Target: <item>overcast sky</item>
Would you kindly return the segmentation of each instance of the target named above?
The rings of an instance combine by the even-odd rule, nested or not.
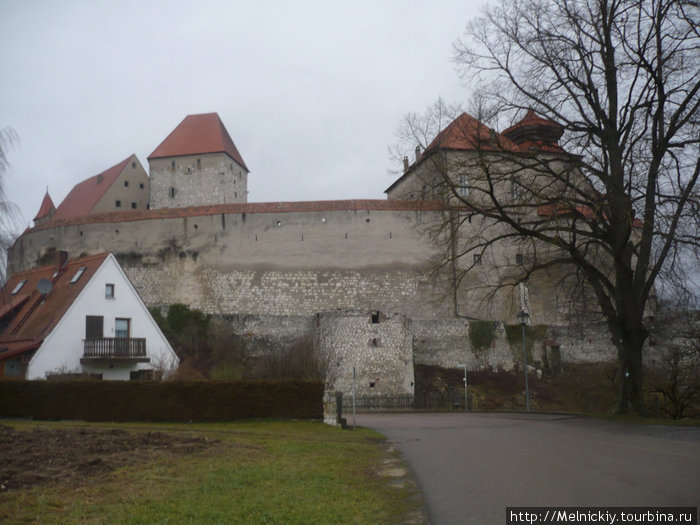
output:
[[[38,210],[47,185],[56,207],[75,184],[108,168],[135,152],[148,171],[147,157],[187,114],[218,112],[251,172],[249,179],[249,202],[371,198],[385,198],[383,191],[394,181],[389,172],[394,166],[388,153],[401,117],[411,111],[421,112],[439,97],[450,103],[466,102],[470,90],[461,84],[450,60],[452,43],[460,37],[468,20],[477,15],[481,1],[460,0],[420,1],[293,1],[279,2],[207,1],[187,2],[111,1],[54,1],[0,0],[0,127],[14,127],[21,141],[9,154],[11,166],[6,180],[9,197],[20,207],[26,227]]]

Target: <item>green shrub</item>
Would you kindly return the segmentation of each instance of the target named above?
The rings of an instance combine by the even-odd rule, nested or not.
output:
[[[484,350],[489,348],[495,339],[495,334],[497,323],[493,321],[482,321],[478,320],[469,322],[469,337],[473,350]]]

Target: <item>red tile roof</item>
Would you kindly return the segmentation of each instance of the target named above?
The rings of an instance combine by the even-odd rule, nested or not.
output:
[[[53,211],[55,211],[55,206],[47,190],[47,191],[43,199],[39,210],[37,214],[34,219],[34,221],[40,220],[45,217],[49,215]]]
[[[138,221],[226,214],[282,213],[367,210],[386,211],[422,211],[443,209],[445,205],[439,201],[379,200],[360,199],[356,200],[249,203],[235,203],[193,207],[128,211],[95,214],[70,218],[43,223],[25,231],[25,233],[63,226],[99,223],[117,223]]]
[[[467,113],[463,113],[440,132],[427,147],[416,161],[390,186],[384,192],[389,192],[401,181],[410,174],[415,167],[439,149],[467,151],[486,151],[514,153],[524,153],[542,151],[553,153],[565,153],[556,141],[561,135],[561,125],[541,118],[530,110],[524,119],[502,133],[498,133]],[[535,128],[539,131],[546,129],[544,133],[533,136],[533,132]],[[553,142],[549,140],[538,140],[542,137],[550,138],[556,136]],[[519,139],[517,143],[513,138]]]
[[[128,164],[135,155],[133,154],[125,160],[99,174],[89,178],[77,184],[64,199],[56,210],[54,217],[55,220],[66,219],[88,215],[94,208],[97,204]]]
[[[10,277],[0,292],[0,319],[13,311],[15,315],[0,334],[0,359],[4,359],[39,347],[44,339],[54,328],[109,254],[105,253],[97,255],[84,257],[67,262],[57,273],[57,265],[49,266],[20,272]],[[36,289],[40,279],[49,279],[52,283],[52,290],[44,296]],[[85,273],[73,284],[69,284],[80,267],[86,267]],[[17,294],[11,295],[12,290],[23,280],[27,280]]]
[[[562,148],[559,146],[558,141],[563,132],[563,126],[551,120],[540,117],[532,110],[528,110],[526,116],[519,122],[503,131],[501,134],[514,142],[524,151],[536,150],[554,152],[563,152]]]
[[[248,169],[234,143],[217,113],[207,113],[205,114],[188,115],[151,154],[148,159],[200,154],[225,152],[240,165],[248,171]]]
[[[497,133],[467,113],[463,113],[439,133],[423,153],[422,158],[437,149],[447,149],[475,151],[495,151],[499,150],[512,151],[518,151],[517,146],[508,139]]]

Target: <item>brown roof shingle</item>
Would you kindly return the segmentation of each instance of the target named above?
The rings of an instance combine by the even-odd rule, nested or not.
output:
[[[248,172],[247,166],[217,113],[188,115],[151,154],[148,159],[223,152],[227,154]]]
[[[123,161],[99,174],[89,178],[75,185],[58,207],[54,216],[54,220],[68,219],[88,215],[94,208],[97,204],[135,155],[133,154]]]
[[[3,317],[13,316],[0,334],[0,351],[0,359],[5,359],[13,355],[38,348],[47,335],[51,332],[109,254],[104,253],[97,255],[84,257],[67,262],[61,269],[55,265],[19,272],[11,276],[0,291],[0,311]],[[47,279],[52,282],[52,290],[44,296],[37,290],[37,284],[42,279]],[[70,283],[80,267],[86,267],[85,273],[73,284]],[[27,281],[15,295],[11,293],[23,279]]]
[[[34,221],[40,220],[45,217],[49,215],[53,211],[55,211],[55,206],[47,190],[43,199],[39,210],[37,214],[34,219]]]

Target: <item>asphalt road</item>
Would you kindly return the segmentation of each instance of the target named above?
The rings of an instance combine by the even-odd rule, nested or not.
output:
[[[408,414],[357,414],[357,424],[375,429],[385,435],[403,455],[424,495],[432,525],[477,524],[504,524],[507,506],[698,506],[700,499],[700,428],[635,425],[579,417],[533,414],[412,413]]]

